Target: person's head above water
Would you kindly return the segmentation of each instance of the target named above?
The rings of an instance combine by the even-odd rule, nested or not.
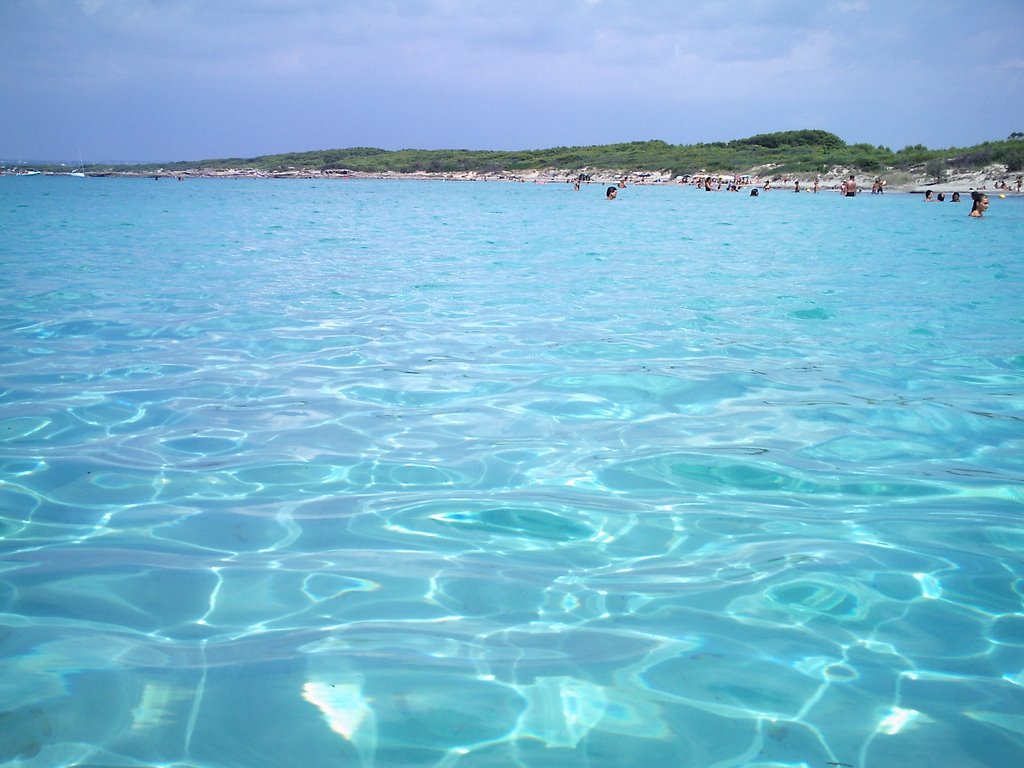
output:
[[[984,213],[987,209],[989,204],[989,199],[987,194],[976,190],[972,192],[972,199],[973,203],[969,216],[974,217],[982,217]]]
[[[617,195],[617,188],[614,186],[609,186],[606,190],[606,199],[615,199]]]

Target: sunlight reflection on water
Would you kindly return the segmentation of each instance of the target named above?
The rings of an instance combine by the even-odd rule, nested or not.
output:
[[[374,182],[191,181],[169,186],[125,180],[4,179],[0,178],[4,279],[0,286],[0,569],[0,759],[28,766],[84,764],[212,766],[349,765],[373,766],[818,765],[894,766],[1011,764],[1023,746],[1024,542],[1020,534],[1024,360],[1020,352],[1021,200],[997,200],[982,223],[952,205],[919,207],[911,196],[705,195],[681,188],[631,187],[609,204],[596,186]],[[55,200],[66,224],[52,232]]]

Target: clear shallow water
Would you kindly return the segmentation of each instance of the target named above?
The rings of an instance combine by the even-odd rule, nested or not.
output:
[[[922,205],[919,197],[768,194],[758,199],[675,188],[629,188],[612,204],[596,186],[373,182],[102,180],[0,176],[0,760],[26,766],[700,766],[986,766],[1014,764],[1024,747],[1024,275],[1022,200],[995,200],[985,221],[968,220],[966,204]]]

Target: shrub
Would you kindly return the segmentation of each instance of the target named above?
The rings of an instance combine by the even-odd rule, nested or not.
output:
[[[927,174],[935,179],[936,183],[940,183],[944,181],[946,177],[946,163],[942,160],[937,158],[928,161],[925,166],[925,170]]]

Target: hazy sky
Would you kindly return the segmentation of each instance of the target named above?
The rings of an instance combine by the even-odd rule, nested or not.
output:
[[[524,0],[0,0],[0,159],[174,161],[345,147],[519,149],[660,139],[676,144],[732,139],[770,131],[809,128],[829,129],[848,141],[899,147],[919,142],[933,148],[968,145],[1024,130],[1024,0]]]

